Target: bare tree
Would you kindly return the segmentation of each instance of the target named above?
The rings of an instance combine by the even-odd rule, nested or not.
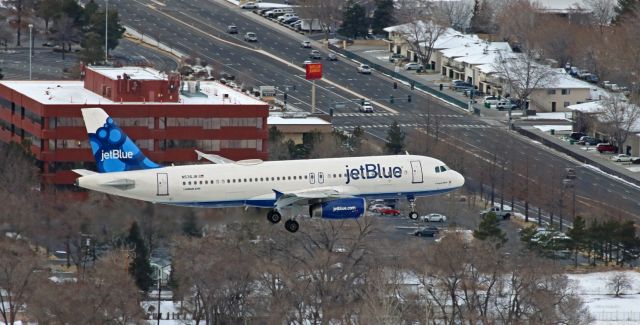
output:
[[[402,37],[412,52],[416,54],[417,58],[425,68],[429,65],[434,45],[439,38],[447,32],[448,28],[448,23],[444,17],[435,13],[431,2],[427,0],[419,0],[415,8],[409,11],[404,11],[404,16],[399,20],[408,22],[399,26],[397,31]]]
[[[499,27],[499,36],[503,39],[507,40],[513,45],[521,47],[533,48],[532,40],[536,35],[537,20],[539,16],[537,14],[537,5],[527,0],[515,0],[506,2],[498,7],[503,8],[495,11],[498,13],[496,18],[496,22]]]
[[[632,288],[631,280],[625,272],[613,272],[609,277],[607,283],[607,287],[610,291],[615,297],[619,297],[624,294],[625,291],[633,289]]]
[[[308,0],[299,0],[297,3],[298,7],[297,11],[302,19],[307,19],[312,20],[317,19],[320,23],[325,34],[325,39],[328,39],[330,32],[336,32],[343,17],[343,6],[346,1],[338,0],[326,0],[322,1]]]
[[[471,19],[473,15],[473,2],[464,0],[452,1],[441,0],[434,4],[434,15],[443,17],[446,19],[447,25],[457,30],[465,31],[469,28]]]
[[[622,148],[623,144],[627,141],[629,134],[636,128],[638,123],[640,120],[640,106],[629,103],[626,99],[619,95],[615,94],[607,97],[601,100],[601,109],[598,118],[607,134],[611,136],[618,147],[619,152],[622,152],[624,148]]]
[[[23,19],[32,15],[35,7],[35,0],[9,0],[4,3],[12,10],[12,14],[15,18],[16,22],[16,46],[21,46],[21,34]]]
[[[590,9],[592,18],[594,22],[598,27],[601,35],[604,33],[605,28],[609,25],[616,14],[615,9],[617,2],[616,0],[585,0],[584,2]]]
[[[52,27],[54,40],[61,46],[62,58],[64,61],[65,57],[65,51],[70,51],[73,43],[79,42],[80,32],[73,18],[68,15],[63,13],[63,14],[55,19]],[[68,49],[66,47],[67,45]]]

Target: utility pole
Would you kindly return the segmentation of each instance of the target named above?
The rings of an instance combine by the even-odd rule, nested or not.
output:
[[[315,114],[316,106],[316,91],[315,80],[316,79],[312,80],[312,94],[311,92],[312,108],[311,113],[314,114]]]
[[[29,29],[29,80],[32,80],[32,47],[33,49],[32,34],[33,24],[30,24],[28,25]]]

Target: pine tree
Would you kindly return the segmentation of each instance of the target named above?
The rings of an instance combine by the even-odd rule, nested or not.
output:
[[[343,23],[341,27],[341,33],[347,36],[355,38],[366,35],[368,31],[368,24],[365,10],[366,9],[359,4],[355,3],[351,0],[346,4],[346,9],[343,15]]]
[[[187,209],[182,221],[182,228],[183,234],[189,237],[202,237],[202,230],[198,223],[198,221],[193,209]]]
[[[473,235],[476,238],[482,240],[490,240],[496,242],[496,246],[500,246],[506,243],[507,239],[505,234],[499,227],[499,222],[500,222],[495,213],[492,212],[485,214],[482,220],[479,225],[477,230],[474,230]]]
[[[636,7],[640,8],[640,0],[618,0],[618,4],[615,8],[616,14],[615,21],[618,22],[627,15],[633,11]]]
[[[404,151],[404,145],[405,135],[395,120],[387,132],[386,143],[385,145],[387,153],[392,154],[399,154]]]
[[[573,251],[574,257],[574,265],[577,266],[577,262],[579,250],[583,247],[587,241],[587,236],[586,221],[580,216],[578,216],[574,219],[572,227],[566,234],[572,239],[571,247]]]
[[[147,292],[154,282],[152,278],[152,273],[153,271],[150,264],[149,253],[140,232],[138,224],[134,221],[131,226],[127,239],[128,245],[135,251],[135,256],[129,266],[129,272],[134,277],[136,284],[140,290]]]
[[[376,9],[375,9],[371,26],[374,34],[384,34],[384,28],[391,26],[395,23],[394,14],[394,4],[393,0],[376,0]]]

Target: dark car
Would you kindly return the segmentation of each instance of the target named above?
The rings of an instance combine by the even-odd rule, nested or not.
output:
[[[582,136],[577,143],[579,144],[583,144],[596,145],[601,142],[597,139],[589,136]]]
[[[462,91],[470,89],[474,89],[473,85],[470,84],[465,82],[460,82],[462,83],[457,83],[451,86],[452,89],[458,91]]]
[[[600,143],[596,145],[596,150],[600,153],[608,152],[611,153],[616,153],[618,150],[619,149],[615,146],[611,144],[607,143]]]
[[[227,33],[232,34],[236,34],[238,33],[238,29],[236,25],[229,25],[227,28]]]
[[[573,132],[570,134],[570,138],[576,141],[580,140],[583,137],[587,135],[582,132]]]
[[[439,231],[437,227],[433,226],[429,226],[425,227],[415,231],[413,235],[421,237],[425,236],[430,237],[434,237]]]
[[[390,55],[389,58],[389,62],[393,62],[400,61],[404,60],[405,57],[401,54],[393,53],[395,54]]]
[[[640,157],[638,158],[636,158],[632,159],[631,163],[634,164],[640,164]]]

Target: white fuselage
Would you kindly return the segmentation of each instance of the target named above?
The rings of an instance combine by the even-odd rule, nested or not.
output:
[[[340,194],[368,198],[392,198],[401,196],[416,197],[444,193],[461,187],[464,183],[464,178],[437,159],[422,156],[409,155],[379,156],[262,162],[249,160],[225,164],[207,164],[175,166],[143,170],[107,173],[98,173],[77,178],[77,186],[110,194],[158,203],[191,206],[216,207],[244,206],[273,207],[276,199],[275,191],[286,193],[328,188],[337,190]]]

